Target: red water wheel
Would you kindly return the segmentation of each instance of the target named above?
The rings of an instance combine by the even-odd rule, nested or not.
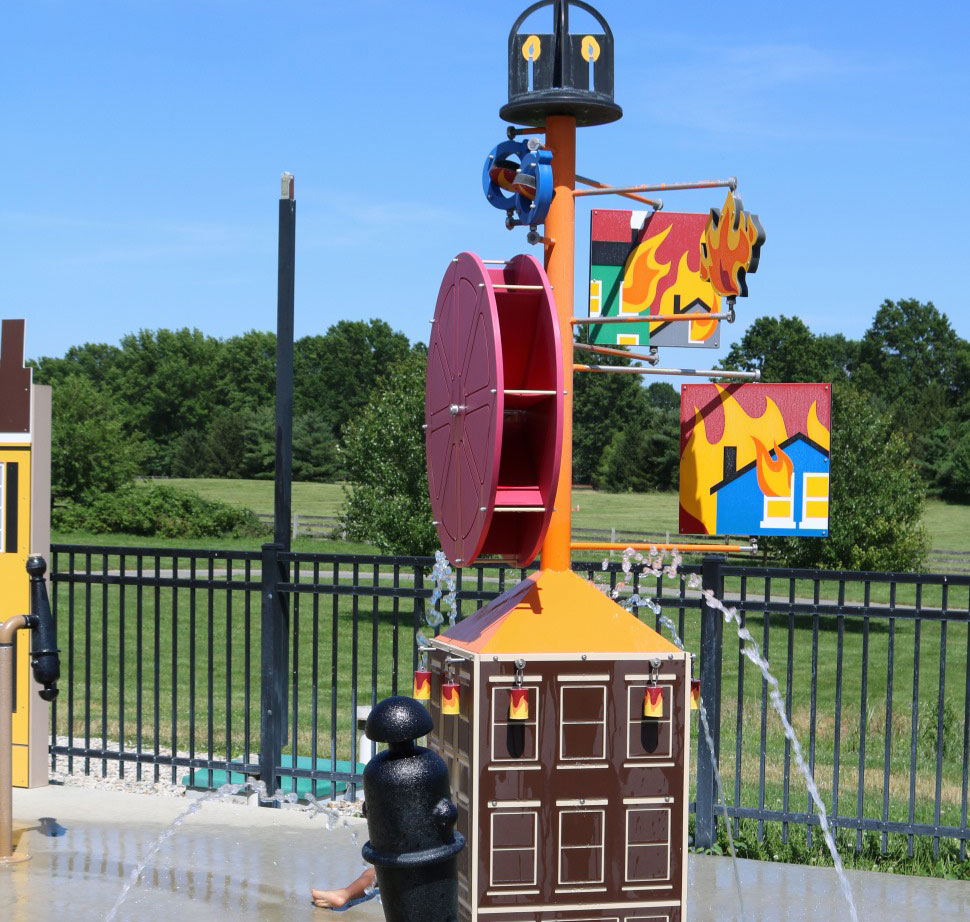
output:
[[[562,355],[558,322],[552,291],[542,266],[531,256],[523,254],[493,268],[471,253],[462,253],[453,260],[440,286],[429,347],[426,394],[426,440],[428,479],[433,514],[442,549],[454,566],[466,566],[483,554],[498,555],[524,567],[538,554],[552,513],[561,458],[563,422]]]

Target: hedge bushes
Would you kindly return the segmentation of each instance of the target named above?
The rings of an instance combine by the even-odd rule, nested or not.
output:
[[[112,493],[104,493],[85,503],[70,502],[54,507],[51,523],[55,529],[66,531],[84,531],[96,533],[123,533],[148,537],[157,536],[169,538],[232,537],[254,537],[268,534],[269,527],[261,523],[252,511],[221,502],[208,500],[186,491],[160,484],[152,484],[145,486],[130,485]]]

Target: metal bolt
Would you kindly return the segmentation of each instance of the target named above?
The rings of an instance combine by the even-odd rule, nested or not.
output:
[[[480,512],[486,512],[487,510],[487,506],[482,506],[478,508]]]
[[[587,659],[587,653],[586,655],[585,653],[581,655],[581,659],[582,661],[586,661]]]

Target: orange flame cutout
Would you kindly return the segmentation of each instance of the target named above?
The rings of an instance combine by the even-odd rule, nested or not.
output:
[[[728,297],[747,296],[746,274],[756,272],[765,234],[757,217],[743,211],[741,199],[729,191],[722,209],[712,209],[701,243],[700,277],[709,282],[718,294]]]
[[[510,689],[509,721],[524,721],[529,719],[529,689],[517,687]]]
[[[460,712],[460,687],[457,683],[447,682],[443,682],[441,688],[441,710],[443,715],[458,715]]]
[[[692,711],[699,710],[700,702],[700,679],[692,679],[690,689],[690,708]]]
[[[431,675],[430,671],[424,670],[416,670],[414,674],[413,692],[412,697],[417,700],[430,700],[431,694],[431,685],[430,683]]]
[[[703,319],[703,314],[699,314],[700,319],[690,322],[690,341],[695,342],[704,341],[710,338],[717,329],[718,321],[709,319]]]
[[[671,264],[657,262],[657,253],[660,247],[671,231],[672,225],[666,228],[660,233],[641,242],[629,257],[624,272],[624,281],[622,293],[622,311],[634,313],[647,310],[656,297],[658,285],[670,272]]]
[[[643,716],[647,718],[663,718],[663,689],[659,686],[648,686],[645,691],[643,710]]]
[[[774,441],[774,450],[778,460],[772,460],[766,447],[756,437],[752,436],[756,448],[757,458],[756,468],[759,487],[765,496],[780,497],[790,497],[792,493],[792,477],[794,466],[789,456]]]

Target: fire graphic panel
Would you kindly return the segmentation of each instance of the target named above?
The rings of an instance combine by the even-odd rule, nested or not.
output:
[[[714,384],[682,385],[681,402],[680,485],[680,531],[685,534],[764,535],[823,537],[828,534],[830,445],[830,386],[826,384],[775,384],[749,383],[726,386]]]
[[[719,347],[719,323],[704,316],[721,309],[721,302],[711,283],[702,278],[701,245],[709,219],[707,215],[619,210],[593,210],[591,217],[590,294],[590,316],[657,315],[689,314],[698,316],[697,321],[627,323],[590,326],[590,343],[601,345]]]

